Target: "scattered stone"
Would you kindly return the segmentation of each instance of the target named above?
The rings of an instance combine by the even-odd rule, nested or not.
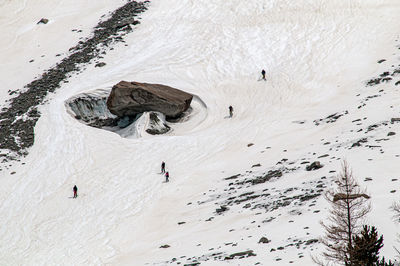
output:
[[[41,18],[37,23],[38,24],[46,24],[50,21],[49,20],[45,18]]]
[[[260,243],[267,243],[271,242],[268,238],[264,237],[261,237],[259,241],[257,242]]]
[[[181,225],[187,223],[185,222],[178,222],[178,225]]]
[[[249,143],[248,145],[247,143],[247,147],[250,147],[254,145],[253,143]]]
[[[229,180],[236,179],[240,176],[240,174],[236,174],[238,175],[235,175],[225,178],[225,180]]]
[[[306,171],[310,171],[319,169],[323,167],[319,161],[316,161],[311,164],[307,166],[306,167]]]
[[[102,67],[106,65],[106,63],[104,62],[100,62],[96,64],[95,67]]]
[[[320,240],[316,239],[309,239],[311,240],[307,240],[305,243],[305,245],[310,245],[318,242]]]
[[[388,132],[387,136],[392,136],[397,134],[394,132]]]
[[[16,172],[14,171],[9,174],[13,175],[17,173]]]
[[[259,162],[258,164],[252,165],[252,168],[256,167],[260,167],[261,165]]]
[[[216,213],[222,213],[229,210],[229,208],[225,206],[220,206],[220,208],[216,209]]]
[[[395,193],[397,191],[395,190],[391,190],[390,193]]]
[[[167,244],[166,244],[159,247],[160,248],[169,248],[171,246]]]
[[[386,59],[382,59],[380,60],[376,63],[380,63],[379,64],[386,61]]]
[[[400,122],[400,118],[391,118],[391,123],[398,122]]]

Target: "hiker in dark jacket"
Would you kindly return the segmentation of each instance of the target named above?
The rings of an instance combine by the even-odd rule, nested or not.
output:
[[[263,68],[261,72],[262,76],[262,79],[265,80],[266,80],[266,76],[265,78],[266,73],[264,69]]]
[[[165,162],[163,161],[161,165],[161,172],[162,174],[165,173]]]
[[[166,172],[165,174],[166,182],[169,182],[169,172]]]
[[[73,198],[76,198],[77,197],[77,193],[78,189],[76,185],[73,187],[73,190],[74,194]]]
[[[232,118],[233,114],[233,107],[231,106],[229,106],[229,117]]]

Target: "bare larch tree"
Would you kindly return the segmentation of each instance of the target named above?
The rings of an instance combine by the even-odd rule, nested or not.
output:
[[[359,233],[362,225],[362,219],[371,209],[370,204],[366,201],[369,197],[360,187],[354,177],[348,164],[345,160],[342,164],[342,172],[335,178],[336,188],[329,189],[325,196],[331,206],[330,212],[327,221],[321,222],[322,225],[325,230],[325,236],[319,240],[325,245],[326,249],[323,253],[323,256],[327,261],[336,264],[347,265],[351,265],[350,250],[352,246],[352,238]]]

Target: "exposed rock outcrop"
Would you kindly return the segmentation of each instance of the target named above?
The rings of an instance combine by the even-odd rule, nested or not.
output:
[[[165,118],[163,114],[155,112],[150,112],[149,115],[149,121],[147,129],[146,127],[146,132],[152,135],[156,135],[163,134],[167,133],[170,129],[170,128],[165,122]]]
[[[193,95],[171,87],[159,84],[153,84],[122,81],[113,86],[111,93],[107,100],[107,106],[111,113],[120,117],[129,116],[133,116],[139,113],[150,111],[155,111],[163,113],[168,118],[176,118],[183,114],[190,106],[193,96]]]

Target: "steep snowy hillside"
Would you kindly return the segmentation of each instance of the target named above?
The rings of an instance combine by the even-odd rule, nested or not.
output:
[[[18,161],[3,162],[0,178],[0,241],[0,265],[164,265],[168,264],[235,265],[312,265],[311,253],[316,256],[323,250],[318,238],[324,233],[319,222],[327,217],[328,206],[322,195],[340,170],[342,160],[346,159],[361,184],[367,188],[373,208],[365,223],[376,225],[384,240],[383,256],[394,258],[398,225],[394,223],[389,206],[397,200],[400,167],[399,136],[400,123],[391,118],[400,118],[399,74],[399,2],[394,0],[323,0],[171,1],[153,0],[147,4],[148,10],[138,16],[140,23],[120,42],[111,43],[97,59],[75,72],[39,106],[41,115],[35,127],[35,141],[27,156]],[[124,1],[83,1],[67,0],[59,2],[0,0],[0,30],[6,38],[0,41],[0,78],[3,82],[0,95],[3,107],[12,96],[8,90],[20,90],[42,72],[68,56],[81,37],[88,38],[101,16],[123,5]],[[121,80],[164,84],[196,94],[193,109],[186,120],[174,124],[173,130],[164,135],[154,136],[137,134],[133,137],[87,126],[70,115],[65,103],[75,96],[96,90],[108,90]],[[165,161],[171,178],[167,184],[160,172],[161,161]],[[306,166],[318,160],[324,167],[306,172]],[[78,199],[71,198],[73,185],[78,185]],[[35,24],[42,16],[49,19],[49,24]],[[228,119],[228,108],[232,104],[234,116]],[[266,70],[266,81],[261,80],[261,68]],[[94,67],[99,61],[106,63],[103,67]],[[259,244],[262,236],[270,240]],[[230,256],[243,251],[244,256]]]

